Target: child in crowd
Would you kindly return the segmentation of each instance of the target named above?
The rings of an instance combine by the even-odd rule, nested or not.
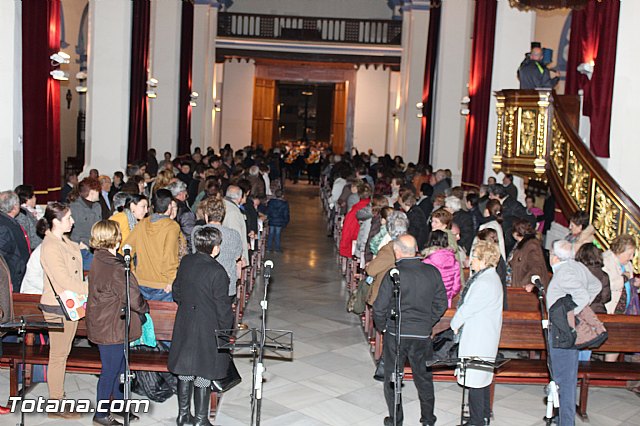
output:
[[[275,190],[275,197],[269,201],[267,208],[267,214],[269,226],[269,233],[267,245],[268,252],[274,250],[281,253],[281,233],[283,228],[287,226],[290,218],[289,203],[283,198],[283,194],[282,190]]]

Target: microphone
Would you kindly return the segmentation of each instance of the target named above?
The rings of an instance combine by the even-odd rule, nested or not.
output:
[[[127,244],[123,246],[124,259],[128,266],[129,263],[130,265],[131,259],[131,246],[128,244]]]
[[[389,273],[395,285],[398,285],[399,283],[399,272],[397,268],[394,268],[390,270]]]
[[[263,276],[266,278],[270,278],[271,274],[271,271],[274,265],[272,261],[270,260],[266,260],[264,263],[264,269]]]
[[[542,283],[541,284],[541,279],[539,275],[533,275],[531,278],[531,283],[537,288],[541,291],[545,290],[544,289]]]

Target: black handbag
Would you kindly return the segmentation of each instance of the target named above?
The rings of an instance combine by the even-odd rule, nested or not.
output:
[[[242,379],[234,363],[233,358],[230,354],[229,357],[229,362],[226,375],[223,379],[212,380],[211,385],[213,391],[220,392],[226,392],[240,383],[241,383]]]

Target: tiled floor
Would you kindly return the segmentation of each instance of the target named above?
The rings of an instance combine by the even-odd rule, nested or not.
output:
[[[381,384],[372,379],[374,365],[357,317],[345,311],[347,293],[336,264],[332,240],[327,238],[316,187],[301,184],[288,187],[287,196],[291,204],[291,224],[283,233],[283,254],[268,254],[275,264],[269,290],[268,328],[292,330],[294,334],[294,354],[274,354],[264,361],[266,367],[262,406],[262,424],[266,426],[279,425],[313,426],[318,425],[381,425],[386,411]],[[495,419],[491,424],[500,426],[541,425],[545,410],[542,386],[526,385],[497,385],[494,409]],[[590,426],[640,425],[640,399],[624,389],[592,388],[589,399]],[[243,377],[243,383],[225,394],[215,424],[225,426],[250,425],[250,414],[251,360],[237,352],[236,363]],[[454,383],[436,383],[436,413],[439,425],[456,425],[459,421],[461,389]],[[160,424],[174,425],[177,411],[176,397],[162,404],[152,404],[152,412],[142,417],[141,426]],[[69,397],[95,398],[96,377],[87,375],[67,374],[66,389]],[[417,425],[420,413],[415,388],[411,382],[403,388],[405,425]],[[244,321],[251,327],[259,327],[259,301],[263,290],[260,285],[253,294]],[[76,422],[51,421],[42,415],[28,415],[25,424],[91,424],[91,417],[87,416]],[[0,401],[6,400],[8,393],[8,373],[3,369],[0,373]],[[0,416],[0,425],[16,424],[18,416],[14,415]],[[46,385],[37,385],[30,396],[47,395]]]

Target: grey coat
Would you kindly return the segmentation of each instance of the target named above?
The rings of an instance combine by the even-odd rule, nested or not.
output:
[[[467,292],[463,303],[457,310],[451,322],[451,328],[461,332],[458,357],[478,357],[491,362],[496,358],[501,333],[503,302],[503,290],[501,281],[494,267],[483,271],[475,278]],[[468,387],[475,388],[481,388],[491,384],[493,377],[493,368],[485,369],[467,368],[466,373],[466,381],[457,369],[458,384],[464,384]]]
[[[70,235],[70,239],[75,242],[79,243],[81,242],[88,246],[91,236],[91,229],[93,225],[102,219],[102,211],[99,202],[89,202],[82,198],[79,198],[70,204],[71,213],[75,223]]]

